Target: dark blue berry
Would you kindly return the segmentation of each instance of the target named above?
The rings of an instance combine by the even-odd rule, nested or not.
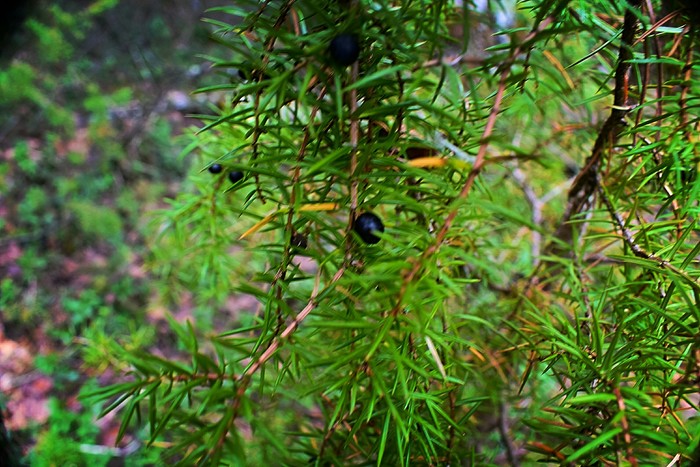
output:
[[[235,184],[244,178],[244,174],[242,172],[238,171],[231,171],[228,175],[229,181],[233,184]]]
[[[370,212],[365,212],[356,218],[353,227],[355,231],[365,243],[372,244],[378,243],[380,239],[375,233],[384,233],[384,225],[378,216]]]
[[[209,172],[213,174],[217,174],[221,173],[223,169],[222,165],[215,163],[210,166],[208,170],[209,170]]]
[[[308,240],[306,236],[300,233],[296,232],[294,232],[291,237],[290,243],[293,247],[297,247],[301,249],[306,249],[308,245]]]
[[[334,62],[342,66],[348,66],[354,63],[358,59],[360,51],[360,45],[357,36],[350,34],[340,34],[331,40],[329,47],[329,53]]]
[[[690,183],[695,181],[697,177],[697,168],[693,167],[691,168],[689,167],[685,167],[680,170],[680,178],[683,183]]]

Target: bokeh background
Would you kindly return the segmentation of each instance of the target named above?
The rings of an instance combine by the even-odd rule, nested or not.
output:
[[[0,17],[0,406],[16,454],[28,455],[31,465],[124,465],[148,465],[136,433],[114,447],[119,421],[110,415],[97,421],[96,408],[87,406],[78,396],[88,388],[115,380],[98,346],[84,353],[84,341],[107,344],[110,336],[122,336],[134,344],[156,347],[167,354],[172,346],[161,297],[152,284],[148,248],[155,229],[148,214],[166,206],[164,200],[179,193],[191,163],[186,151],[198,122],[187,115],[208,112],[210,96],[195,96],[191,91],[207,83],[213,73],[205,56],[211,46],[211,27],[202,20],[205,11],[216,3],[208,0],[127,0],[5,2]],[[182,299],[180,313],[192,313],[187,301]]]

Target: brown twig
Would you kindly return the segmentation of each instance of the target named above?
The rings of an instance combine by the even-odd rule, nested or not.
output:
[[[688,92],[690,89],[690,84],[692,77],[693,62],[694,50],[692,46],[695,33],[693,28],[690,33],[689,43],[686,56],[686,59],[683,70],[684,74],[683,81],[681,85],[681,92],[679,100],[679,108],[680,124],[684,132],[686,140],[691,141],[691,135],[688,123],[688,113],[687,108]]]
[[[463,199],[467,198],[476,179],[486,162],[486,153],[490,142],[490,138],[500,111],[510,71],[509,67],[530,43],[554,20],[550,17],[539,23],[537,27],[530,32],[519,46],[515,47],[509,59],[501,67],[501,75],[491,111],[484,128],[479,149],[473,165],[457,199]],[[458,213],[458,209],[454,208],[449,212],[437,234],[434,242],[426,249],[418,260],[414,261],[413,265],[409,271],[405,273],[395,306],[392,311],[392,315],[396,316],[402,307],[402,301],[408,287],[415,279],[421,270],[426,259],[434,255],[443,243]]]
[[[668,270],[677,275],[692,287],[696,293],[700,293],[700,283],[685,271],[675,266],[668,261],[657,255],[647,251],[638,245],[631,231],[627,226],[627,221],[619,214],[605,191],[604,186],[598,182],[597,187],[597,191],[614,223],[620,232],[625,243],[636,257],[652,261],[657,264],[659,268]]]
[[[351,147],[350,160],[350,211],[345,238],[350,239],[350,232],[355,221],[358,204],[358,186],[359,186],[357,169],[358,169],[357,151],[359,143],[360,131],[359,121],[357,117],[358,98],[357,91],[357,87],[350,90],[348,97],[350,112],[350,143]],[[359,73],[359,63],[355,62],[352,66],[350,79],[351,83],[356,81]],[[346,253],[345,258],[346,266],[352,260],[352,254],[350,248],[351,244],[348,240],[346,244]]]
[[[616,386],[611,389],[617,400],[618,409],[621,414],[620,422],[622,426],[622,431],[626,452],[626,459],[631,467],[637,467],[638,463],[636,458],[633,453],[632,448],[632,441],[629,423],[626,416],[626,408],[624,400],[619,387]]]
[[[240,382],[246,382],[255,373],[277,352],[283,341],[291,335],[298,327],[301,323],[318,304],[317,299],[319,291],[320,273],[320,269],[316,276],[316,283],[307,304],[287,326],[281,334],[271,342],[263,352],[237,379]],[[326,290],[333,286],[344,274],[344,269],[339,269],[326,287]],[[244,391],[239,388],[238,392],[241,397]]]
[[[669,18],[665,18],[658,22],[656,22],[654,10],[650,0],[644,0],[646,9],[652,25],[650,29],[646,31],[636,40],[635,45],[643,41],[645,58],[649,59],[651,55],[650,46],[650,42],[643,39],[647,37],[665,22]],[[647,91],[648,86],[651,80],[651,64],[649,63],[643,65],[644,73],[644,77],[641,90],[639,94],[639,105],[642,107],[646,99]],[[661,47],[658,36],[655,34],[653,38],[654,52],[658,58],[661,54]],[[663,69],[660,63],[656,63],[657,79],[661,82],[663,74]],[[639,126],[644,113],[640,111],[636,113],[635,124]],[[660,100],[661,89],[657,84],[657,98]],[[657,116],[659,115],[659,105],[656,106]],[[633,138],[636,142],[636,133]]]
[[[606,150],[614,145],[624,125],[624,118],[630,109],[628,102],[630,62],[632,55],[631,47],[634,41],[638,21],[635,13],[629,9],[625,13],[617,67],[615,73],[615,87],[613,93],[613,102],[611,112],[600,131],[591,152],[582,169],[574,180],[568,195],[568,205],[562,220],[555,232],[555,237],[561,242],[571,245],[573,241],[573,227],[571,220],[590,207],[596,189],[600,166]],[[553,241],[545,250],[545,254],[552,254],[561,253],[561,247],[559,243]],[[639,7],[640,0],[630,2],[632,7]]]
[[[345,427],[349,433],[352,432],[352,428],[347,421],[352,412],[353,408],[351,407],[330,426],[322,439],[318,452],[318,458],[322,458],[328,444],[333,436],[341,425]],[[368,364],[365,362],[357,368],[349,378],[350,381],[359,374],[366,371]],[[331,404],[331,400],[326,395],[322,394],[321,396],[323,400],[329,404]],[[357,442],[356,435],[353,435],[353,439]]]
[[[292,259],[291,248],[290,243],[286,243],[284,249],[282,259],[279,267],[271,283],[271,287],[276,287],[276,297],[278,301],[277,317],[278,319],[278,330],[284,320],[281,311],[281,304],[283,289],[278,285],[279,281],[284,280],[287,270]],[[304,158],[311,136],[311,127],[319,110],[319,106],[317,105],[312,108],[309,118],[309,122],[305,129],[301,145],[297,155],[296,164],[292,177],[292,187],[296,186],[299,182],[301,174],[301,167],[300,165]],[[293,222],[295,211],[296,197],[297,189],[292,189],[291,191],[285,229],[292,234],[293,228]],[[325,87],[320,92],[319,100],[322,99],[325,93]]]
[[[254,106],[255,110],[254,121],[255,121],[251,144],[252,152],[251,161],[253,164],[259,156],[259,138],[265,132],[261,127],[259,106],[263,90],[262,86],[256,93]],[[280,13],[273,27],[274,30],[278,30],[282,27],[291,8],[295,0],[288,0],[281,9]],[[259,176],[256,172],[254,176],[256,191],[261,203],[265,204],[266,200],[260,182]],[[259,82],[263,80],[264,75],[264,71],[269,62],[269,56],[265,54],[262,61],[262,67],[259,71],[257,78]],[[276,36],[272,35],[266,40],[264,45],[265,49],[268,53],[273,50],[276,40]],[[259,16],[270,1],[266,1],[259,11],[257,16]]]
[[[220,433],[215,449],[220,450],[223,446],[226,437],[234,423],[237,417],[239,408],[245,394],[249,386],[253,375],[262,368],[267,361],[274,356],[285,340],[291,336],[298,328],[303,321],[318,305],[318,300],[321,270],[320,268],[316,275],[316,280],[311,294],[307,304],[286,327],[264,350],[246,369],[244,372],[237,376],[232,376],[232,380],[236,389],[231,408],[232,414],[226,422],[226,425]],[[322,291],[326,291],[335,285],[343,275],[345,270],[340,268]]]

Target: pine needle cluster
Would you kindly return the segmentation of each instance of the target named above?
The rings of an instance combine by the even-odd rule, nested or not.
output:
[[[135,419],[146,416],[151,443],[170,447],[167,455],[185,465],[522,465],[542,460],[564,465],[645,465],[688,461],[697,442],[698,340],[699,307],[697,208],[698,75],[696,27],[685,9],[672,10],[654,1],[540,0],[518,2],[506,25],[453,1],[287,1],[241,2],[211,11],[222,55],[208,58],[221,73],[221,83],[200,90],[222,96],[215,115],[206,115],[196,146],[201,172],[191,177],[197,189],[182,195],[157,221],[169,264],[164,278],[169,289],[188,288],[212,304],[239,293],[254,297],[258,311],[238,314],[234,328],[209,332],[171,320],[187,359],[175,361],[136,350],[114,350],[130,380],[95,392],[92,397],[110,401],[104,412],[123,408],[122,435]],[[486,50],[477,31],[494,37]]]

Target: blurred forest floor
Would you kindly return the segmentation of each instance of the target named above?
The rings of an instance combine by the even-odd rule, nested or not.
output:
[[[112,336],[122,336],[134,345],[153,347],[167,355],[173,346],[157,291],[152,286],[148,244],[153,233],[148,214],[165,206],[164,199],[177,194],[190,167],[182,152],[192,140],[192,127],[198,123],[187,115],[207,112],[208,103],[190,92],[205,83],[212,72],[201,55],[209,48],[209,28],[201,20],[205,10],[217,3],[201,0],[175,0],[165,3],[154,0],[38,1],[23,25],[3,46],[0,67],[0,402],[6,424],[32,465],[123,465],[149,465],[149,460],[138,456],[140,444],[133,435],[114,447],[120,422],[111,415],[97,421],[98,410],[79,400],[80,391],[117,378],[107,370],[100,344],[108,345]],[[181,313],[188,313],[186,300]]]

